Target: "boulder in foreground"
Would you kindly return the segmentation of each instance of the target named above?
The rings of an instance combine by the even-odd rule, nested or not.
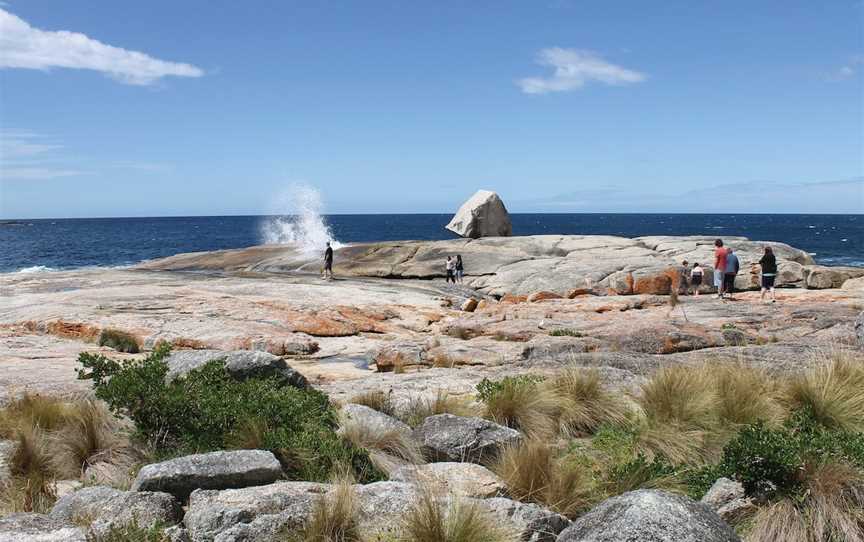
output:
[[[82,489],[63,497],[57,501],[50,514],[53,519],[73,522],[85,518],[91,522],[91,530],[96,537],[107,536],[112,530],[134,525],[143,528],[170,525],[178,522],[181,514],[180,505],[174,497],[166,493],[152,492],[128,492],[102,486],[94,486]]]
[[[577,520],[559,535],[557,542],[610,542],[629,541],[674,542],[740,542],[738,535],[708,505],[696,502],[686,497],[657,490],[637,490],[606,500]]]
[[[169,370],[166,378],[173,379],[182,376],[215,360],[221,360],[224,364],[226,371],[234,378],[238,380],[244,380],[248,378],[259,378],[276,377],[282,379],[288,384],[301,389],[306,388],[308,384],[304,376],[286,364],[282,358],[266,352],[247,350],[226,351],[212,350],[182,350],[172,353],[166,360]]]
[[[502,200],[494,191],[479,190],[460,207],[446,228],[462,237],[474,238],[512,236],[512,226],[509,215]]]
[[[281,465],[271,452],[262,450],[240,450],[238,451],[223,451],[185,456],[158,463],[146,465],[139,472],[132,486],[132,491],[159,491],[171,494],[180,499],[185,499],[194,489],[219,489],[238,488],[268,484],[279,479],[282,474]]]
[[[449,494],[462,497],[471,497],[484,499],[506,495],[507,491],[505,483],[495,474],[485,467],[471,463],[440,462],[423,465],[407,465],[398,469],[390,475],[390,480],[421,484],[432,487],[441,494]]]
[[[477,463],[495,458],[504,447],[518,443],[523,438],[520,432],[482,418],[457,416],[450,414],[440,414],[426,418],[423,423],[414,430],[413,436],[421,445],[425,454],[433,461],[472,462]]]
[[[30,513],[16,513],[0,518],[0,541],[10,542],[87,542],[86,534],[84,529],[66,521],[58,520],[42,514]]]

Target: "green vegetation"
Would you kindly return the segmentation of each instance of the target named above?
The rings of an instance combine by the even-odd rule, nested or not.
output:
[[[119,330],[111,329],[104,329],[100,334],[98,342],[99,346],[106,346],[114,349],[120,352],[131,353],[139,353],[139,346],[135,338],[130,334]]]
[[[585,336],[583,333],[572,329],[564,328],[559,329],[550,330],[549,335],[552,336],[567,336],[580,338]]]
[[[163,358],[168,354],[168,347],[161,347],[143,359],[118,362],[99,355],[83,353],[78,357],[83,368],[78,370],[79,378],[92,380],[96,396],[105,402],[113,412],[127,416],[134,422],[137,438],[153,445],[160,456],[172,456],[216,450],[234,446],[269,449],[280,459],[289,477],[297,479],[319,481],[326,480],[335,469],[349,467],[361,481],[380,480],[381,474],[372,465],[366,452],[345,441],[336,434],[336,415],[325,394],[314,390],[302,390],[288,386],[276,378],[237,380],[232,379],[218,360],[167,382],[168,368]]]

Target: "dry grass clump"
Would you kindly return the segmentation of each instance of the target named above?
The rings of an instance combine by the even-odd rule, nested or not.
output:
[[[634,422],[633,429],[638,435],[637,451],[649,457],[662,456],[674,464],[700,463],[717,456],[725,443],[738,427],[759,421],[773,425],[779,423],[786,413],[781,400],[781,388],[766,372],[737,363],[725,364],[717,362],[698,366],[673,366],[658,370],[641,388],[636,400],[642,415]]]
[[[43,511],[51,507],[55,498],[55,479],[80,478],[87,467],[101,463],[130,466],[134,461],[126,430],[101,403],[88,399],[65,402],[59,399],[30,394],[26,394],[0,410],[0,437],[14,442],[14,451],[7,460],[12,479],[6,481],[0,489],[0,511]]]
[[[395,416],[395,407],[392,402],[390,393],[386,393],[380,390],[375,390],[353,396],[349,402],[350,403],[362,405],[391,416]]]
[[[747,542],[806,542],[825,541],[864,542],[864,473],[859,469],[843,463],[828,462],[817,465],[806,474],[806,487],[801,497],[788,497],[760,509],[755,515],[752,527],[746,535]]]
[[[86,468],[100,462],[129,465],[134,461],[125,430],[103,404],[91,399],[85,399],[71,405],[65,424],[52,435],[51,440],[55,443],[52,460],[55,474],[65,478],[78,478]]]
[[[419,445],[410,435],[402,431],[386,428],[376,424],[369,424],[353,418],[343,419],[339,431],[343,438],[360,448],[368,450],[373,464],[382,471],[389,472],[393,466],[392,458],[413,464],[419,464],[423,462],[423,455]]]
[[[503,380],[499,390],[486,400],[485,407],[485,417],[500,424],[519,430],[528,435],[539,437],[552,437],[556,431],[557,420],[561,409],[561,398],[553,390],[537,385],[527,385],[515,380]]]
[[[534,439],[528,439],[517,445],[509,447],[502,452],[492,469],[506,484],[510,493],[516,499],[540,504],[573,519],[595,502],[593,482],[587,469],[566,463],[558,457],[558,449],[546,442]]]
[[[358,524],[356,496],[350,479],[344,479],[337,482],[333,490],[326,496],[316,502],[309,520],[299,533],[288,534],[285,538],[286,542],[362,542]]]
[[[473,405],[471,398],[455,397],[439,389],[434,398],[430,398],[419,396],[412,398],[404,412],[399,417],[403,422],[412,427],[419,426],[428,416],[447,413],[459,416],[475,416],[479,413],[477,407]]]
[[[602,425],[620,426],[626,423],[628,408],[623,399],[603,387],[599,371],[595,369],[583,369],[571,367],[544,383],[544,387],[553,392],[560,407],[558,422],[562,432],[571,436],[581,436],[592,434]]]
[[[517,542],[519,537],[500,526],[500,522],[485,512],[475,503],[467,503],[451,497],[445,507],[431,491],[423,491],[419,497],[417,502],[403,519],[403,533],[399,538],[400,542]]]
[[[810,412],[819,423],[830,428],[851,431],[864,431],[864,364],[857,362],[846,356],[837,355],[824,363],[803,374],[791,378],[786,391],[790,409],[804,409]]]

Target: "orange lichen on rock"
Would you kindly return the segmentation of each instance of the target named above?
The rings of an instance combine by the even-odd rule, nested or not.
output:
[[[547,291],[539,291],[531,294],[527,299],[530,302],[535,302],[552,299],[561,299],[564,297],[558,293]]]

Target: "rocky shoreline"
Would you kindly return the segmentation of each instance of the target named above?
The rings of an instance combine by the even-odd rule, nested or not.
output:
[[[533,502],[523,502],[489,467],[489,458],[520,444],[526,435],[478,416],[443,413],[419,419],[415,427],[355,402],[359,396],[385,397],[394,416],[443,396],[475,404],[480,382],[527,375],[551,379],[571,369],[594,371],[605,390],[634,398],[661,368],[737,363],[780,379],[812,369],[831,352],[847,352],[859,361],[864,344],[864,269],[820,267],[803,250],[772,242],[780,264],[778,303],[761,304],[752,265],[766,243],[727,238],[743,263],[735,301],[683,295],[670,305],[670,292],[679,290],[677,265],[684,259],[711,267],[711,239],[703,237],[629,239],[605,236],[535,236],[428,242],[414,241],[350,245],[336,251],[335,282],[319,278],[318,259],[283,245],[172,256],[126,269],[95,269],[27,275],[0,275],[4,305],[0,317],[0,404],[27,392],[75,398],[92,392],[89,382],[75,379],[78,353],[108,354],[112,359],[139,359],[143,354],[120,352],[98,343],[108,329],[120,333],[146,354],[163,342],[173,346],[167,373],[172,380],[219,359],[233,378],[279,377],[285,386],[323,391],[350,419],[400,434],[419,448],[429,464],[411,465],[388,458],[389,481],[352,485],[360,527],[378,532],[376,541],[398,540],[389,533],[419,500],[419,480],[441,484],[443,508],[456,496],[497,519],[521,540],[571,542],[605,536],[644,536],[646,525],[625,518],[662,518],[665,531],[657,540],[740,540],[724,521],[755,505],[736,483],[712,489],[701,504],[665,491],[641,488],[607,500],[574,520]],[[73,482],[48,515],[24,514],[0,518],[0,537],[38,540],[86,540],[134,518],[148,525],[173,525],[163,539],[203,541],[278,540],[280,533],[306,524],[320,501],[337,493],[338,485],[283,480],[282,465],[266,450],[212,452],[148,465],[139,471],[130,491],[99,486],[75,490],[81,482]],[[443,258],[460,253],[467,265],[464,285],[443,282]],[[90,518],[89,531],[71,521],[84,515]]]

